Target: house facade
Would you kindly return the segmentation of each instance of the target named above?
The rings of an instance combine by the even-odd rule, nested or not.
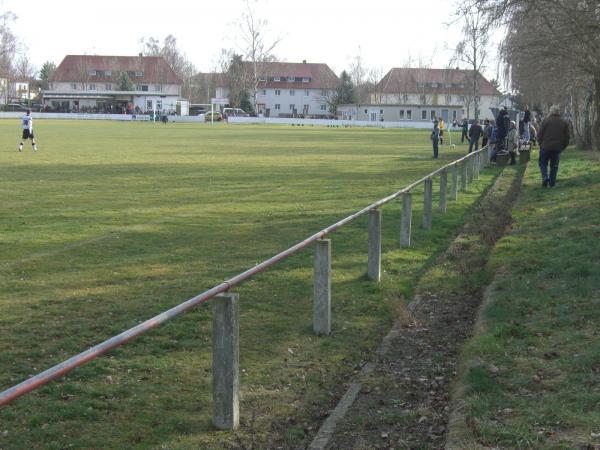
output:
[[[338,76],[325,64],[317,63],[308,63],[266,62],[260,64],[258,70],[258,82],[256,94],[256,111],[259,116],[270,117],[310,117],[321,118],[330,116],[329,105],[331,97],[339,82]],[[228,77],[221,77],[216,89],[216,96],[225,99],[229,97]],[[253,78],[251,63],[245,61],[244,68],[247,80]],[[248,82],[248,93],[252,98],[254,89]]]
[[[475,98],[473,94],[473,82],[472,71],[456,69],[392,68],[375,87],[369,105],[344,105],[337,110],[341,116],[348,119],[374,121],[432,120],[441,117],[445,122],[460,121],[464,118],[471,119],[475,117]],[[497,106],[501,98],[500,92],[486,79],[479,73],[477,79],[478,89],[477,104],[479,119],[494,118],[492,108]]]
[[[177,102],[181,94],[181,81],[163,57],[141,56],[67,55],[59,65],[49,81],[49,89],[42,91],[44,106],[50,110],[64,112],[143,113],[154,111],[170,113],[175,111]]]

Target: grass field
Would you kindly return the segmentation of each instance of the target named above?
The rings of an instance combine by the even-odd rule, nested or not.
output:
[[[20,134],[18,121],[3,120],[0,125],[0,387],[4,389],[193,296],[250,267],[465,153],[466,146],[441,150],[441,160],[432,160],[427,131],[397,130],[94,122],[34,121],[39,151],[16,152]],[[463,218],[497,172],[489,169],[442,217],[436,213],[432,232],[420,230],[421,196],[415,197],[412,249],[399,251],[399,202],[383,208],[383,279],[379,285],[366,280],[367,231],[364,217],[331,236],[333,243],[333,335],[319,339],[312,335],[312,251],[304,251],[237,288],[241,303],[242,429],[236,433],[215,432],[211,426],[210,358],[211,312],[206,304],[48,385],[0,410],[0,449],[45,448],[219,448],[235,442],[277,443],[289,447],[304,445],[343,390],[343,383],[364,360],[392,323],[394,307],[412,295],[417,278],[449,243]]]

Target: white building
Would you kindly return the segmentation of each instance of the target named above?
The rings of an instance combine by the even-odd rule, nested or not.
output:
[[[339,82],[338,76],[325,64],[304,62],[300,63],[274,62],[266,62],[259,65],[258,89],[256,99],[256,113],[268,117],[325,117],[330,116],[329,107],[329,101]],[[216,89],[216,96],[220,98],[229,98],[228,78],[224,76],[219,78]],[[250,62],[245,62],[244,67],[247,74],[246,79],[251,79],[252,69]],[[248,84],[247,90],[251,97],[253,94],[253,88]]]
[[[154,111],[174,112],[181,93],[181,81],[163,57],[149,56],[111,56],[89,55],[67,55],[49,80],[49,89],[42,92],[45,107],[58,111],[117,113],[141,113]]]
[[[456,69],[392,68],[375,87],[368,105],[343,105],[338,108],[338,115],[355,120],[379,121],[430,120],[441,116],[446,123],[467,118],[471,119],[475,117],[475,99],[473,95],[473,84],[472,71]],[[479,73],[477,78],[478,90],[477,100],[480,120],[494,118],[491,108],[497,106],[501,98],[500,92],[486,79]]]

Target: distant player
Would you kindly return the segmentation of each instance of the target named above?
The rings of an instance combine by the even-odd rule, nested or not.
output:
[[[32,145],[32,150],[37,152],[37,147],[35,141],[33,130],[31,111],[28,108],[26,115],[22,117],[22,129],[23,127],[22,136],[22,140],[19,145],[18,151],[21,152],[23,149],[23,141],[26,141],[27,139],[31,139]]]

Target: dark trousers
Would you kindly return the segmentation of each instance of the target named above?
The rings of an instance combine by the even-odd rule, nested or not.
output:
[[[438,152],[439,148],[438,145],[438,141],[437,139],[433,139],[432,141],[433,147],[433,157],[437,159],[438,157]]]
[[[482,148],[486,146],[488,143],[488,137],[484,136],[482,139]]]
[[[538,160],[542,178],[543,181],[548,180],[550,186],[552,187],[556,184],[557,173],[559,165],[560,155],[561,151],[552,151],[541,149],[539,155],[539,160]],[[548,163],[550,163],[550,173],[548,176]]]
[[[467,131],[463,129],[462,131],[461,138],[461,143],[463,143],[465,138],[468,140],[469,140],[467,133]]]
[[[469,149],[468,153],[471,153],[473,150],[473,146],[475,147],[475,151],[477,151],[479,147],[479,138],[473,138],[469,140]]]

